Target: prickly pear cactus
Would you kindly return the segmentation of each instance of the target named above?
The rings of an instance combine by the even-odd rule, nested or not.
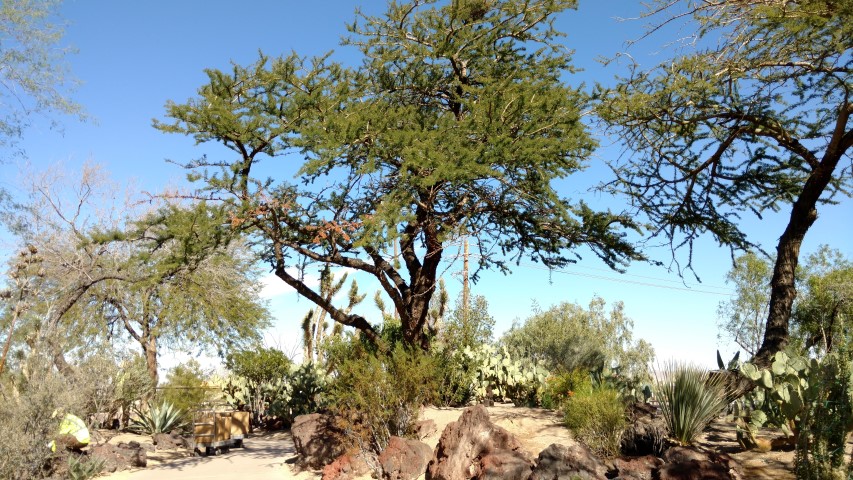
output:
[[[546,370],[531,363],[513,359],[505,347],[497,348],[491,345],[482,345],[475,348],[466,347],[463,353],[477,368],[473,388],[475,395],[478,399],[486,399],[490,387],[493,397],[499,399],[509,399],[519,405],[538,405],[538,396],[540,388],[548,374]]]
[[[738,370],[757,385],[749,395],[737,401],[734,406],[734,412],[738,425],[738,439],[745,448],[755,447],[755,434],[759,428],[766,426],[778,428],[794,443],[798,435],[798,426],[808,405],[818,400],[818,377],[821,365],[817,360],[789,354],[785,352],[777,352],[770,368],[762,369],[750,363],[743,363]]]

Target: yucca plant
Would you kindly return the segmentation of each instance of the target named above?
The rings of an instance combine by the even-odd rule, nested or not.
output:
[[[129,430],[140,433],[151,435],[158,433],[167,433],[184,425],[184,412],[169,402],[163,402],[158,405],[153,405],[149,403],[147,410],[143,411],[137,408],[134,409],[135,416],[130,423]]]
[[[72,480],[89,480],[96,477],[103,471],[105,463],[104,459],[85,456],[70,455],[68,458],[68,477]]]
[[[656,394],[661,406],[661,412],[667,424],[670,436],[682,444],[692,444],[696,438],[725,407],[727,402],[721,376],[711,376],[708,370],[698,366],[684,363],[672,362],[666,366],[663,372],[656,372]]]

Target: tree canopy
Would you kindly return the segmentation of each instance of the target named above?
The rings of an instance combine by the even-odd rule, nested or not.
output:
[[[391,2],[383,17],[360,15],[349,28],[352,35],[345,43],[358,47],[363,59],[358,68],[345,68],[325,58],[308,61],[295,56],[261,60],[247,67],[235,65],[230,72],[207,70],[209,82],[187,103],[166,105],[168,121],[155,121],[155,126],[165,132],[192,135],[198,143],[216,142],[231,150],[226,158],[203,157],[186,163],[203,183],[202,194],[226,203],[234,227],[251,234],[276,276],[329,313],[335,321],[360,329],[370,338],[377,338],[373,326],[358,314],[345,312],[318,293],[290,268],[329,264],[349,268],[376,277],[399,315],[405,341],[426,346],[428,311],[446,244],[465,233],[479,250],[479,269],[508,270],[512,262],[526,256],[554,268],[576,260],[575,249],[584,245],[614,269],[643,256],[627,241],[625,229],[639,229],[630,217],[591,209],[582,200],[562,198],[551,183],[581,170],[595,144],[580,118],[589,98],[562,80],[572,72],[569,52],[556,41],[560,34],[552,27],[555,15],[575,6],[574,0],[459,0],[451,2],[419,1]],[[301,160],[296,182],[260,177],[260,161],[284,162]],[[391,258],[392,242],[399,242],[400,259]]]
[[[628,154],[611,164],[618,178],[607,186],[614,191],[625,193],[658,229],[653,234],[668,239],[675,248],[687,246],[692,259],[693,240],[708,232],[721,244],[740,250],[756,246],[743,228],[742,215],[752,213],[759,219],[767,213],[790,208],[789,220],[778,241],[765,334],[755,362],[766,362],[788,343],[790,317],[795,294],[794,279],[802,240],[818,216],[818,206],[850,194],[852,133],[851,126],[853,75],[853,0],[756,0],[713,2],[691,0],[680,2],[656,1],[651,10],[668,17],[657,26],[693,16],[698,26],[693,49],[650,69],[636,68],[614,88],[601,90],[598,111],[613,133],[623,140]]]

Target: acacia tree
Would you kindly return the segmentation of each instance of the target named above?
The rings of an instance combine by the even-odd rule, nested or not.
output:
[[[558,34],[551,25],[556,14],[576,5],[574,0],[462,0],[391,2],[383,17],[359,15],[347,44],[359,47],[364,61],[357,69],[346,69],[322,59],[307,64],[294,56],[272,60],[264,58],[248,68],[234,66],[232,73],[208,70],[209,81],[187,104],[167,104],[168,122],[154,122],[161,131],[191,135],[198,143],[215,142],[228,148],[232,156],[217,161],[205,157],[187,164],[205,182],[207,196],[223,200],[231,210],[233,226],[252,233],[277,276],[341,323],[361,330],[369,338],[378,340],[373,326],[357,313],[345,313],[288,270],[290,266],[337,264],[376,277],[399,315],[405,342],[426,346],[430,340],[424,329],[446,243],[464,231],[479,249],[479,268],[508,269],[509,262],[527,256],[555,268],[576,260],[571,250],[585,245],[613,268],[640,256],[624,237],[623,228],[638,228],[630,217],[594,211],[583,202],[559,197],[550,183],[579,171],[594,145],[580,118],[588,99],[578,90],[565,85],[561,76],[572,72],[568,51],[556,43]],[[296,184],[258,177],[259,162],[290,153],[303,159]],[[387,254],[398,240],[402,263],[398,269]]]
[[[608,187],[624,194],[659,228],[654,233],[668,239],[674,248],[688,246],[692,258],[692,242],[701,234],[710,233],[718,243],[737,249],[756,247],[740,226],[741,215],[749,212],[760,218],[764,213],[790,207],[788,222],[778,241],[764,338],[753,362],[764,364],[789,342],[789,321],[796,292],[795,275],[801,242],[818,216],[818,206],[850,194],[851,179],[850,151],[853,143],[851,90],[853,86],[853,0],[745,0],[713,2],[691,0],[682,2],[656,1],[655,13],[683,6],[686,10],[668,19],[692,15],[698,23],[698,49],[646,71],[636,67],[615,88],[602,91],[598,110],[612,132],[622,138],[629,154],[611,165],[618,178]]]

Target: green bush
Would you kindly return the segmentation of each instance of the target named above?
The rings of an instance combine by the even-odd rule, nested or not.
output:
[[[289,399],[288,403],[289,413],[291,420],[297,416],[315,412],[325,405],[325,398],[328,381],[326,376],[321,369],[311,363],[306,363],[293,368],[288,377]]]
[[[728,404],[722,382],[723,376],[711,376],[708,370],[698,366],[681,363],[670,363],[663,372],[658,372],[656,382],[655,391],[661,406],[661,412],[666,422],[671,437],[683,444],[691,444],[696,438]]]
[[[588,390],[591,386],[591,380],[588,372],[581,370],[574,370],[549,376],[546,379],[542,388],[541,401],[541,406],[544,408],[557,410],[562,409],[570,397],[574,396],[575,392],[583,390]]]
[[[185,417],[184,412],[168,402],[163,402],[159,404],[148,404],[146,411],[136,408],[134,412],[135,417],[131,419],[130,430],[136,432],[151,435],[158,433],[168,433],[175,429],[183,428],[185,421]]]
[[[175,366],[168,371],[165,382],[158,388],[160,401],[169,403],[185,412],[191,412],[198,409],[206,402],[212,400],[211,393],[207,388],[207,376],[202,370],[200,364],[193,359],[185,364]]]
[[[582,383],[578,390],[568,391],[564,407],[564,421],[567,427],[572,430],[578,440],[588,446],[594,454],[604,457],[614,457],[619,454],[622,436],[627,426],[626,411],[620,392],[612,387],[605,385],[594,387]]]
[[[340,428],[346,431],[350,440],[364,452],[380,453],[386,446],[391,436],[411,436],[421,406],[433,399],[436,386],[433,357],[416,350],[408,350],[398,344],[389,354],[369,352],[357,340],[349,342],[350,348],[337,350],[333,360],[335,365],[334,380],[330,386],[330,408],[336,417]]]

